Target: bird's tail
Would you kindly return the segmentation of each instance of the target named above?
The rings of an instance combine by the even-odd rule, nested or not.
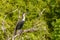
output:
[[[14,30],[14,35],[16,35],[17,31],[17,29]]]

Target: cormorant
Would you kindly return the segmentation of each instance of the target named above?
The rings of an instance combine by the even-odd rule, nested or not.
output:
[[[25,13],[23,13],[22,18],[22,20],[20,22],[19,20],[16,26],[14,34],[16,35],[16,34],[19,29],[20,31],[23,26],[25,21]]]

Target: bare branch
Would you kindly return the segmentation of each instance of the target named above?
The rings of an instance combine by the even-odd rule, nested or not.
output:
[[[20,19],[20,10],[18,10],[18,22]]]
[[[42,15],[45,10],[47,9],[45,7],[40,13],[39,15]]]
[[[12,39],[13,40],[18,36],[24,33],[33,32],[40,30],[41,29],[37,28],[34,27],[29,29],[23,30],[22,31],[20,34],[17,34],[11,38],[9,38],[9,40]]]
[[[47,9],[43,9],[41,12],[41,15],[45,10]]]
[[[22,33],[29,32],[33,32],[39,30],[39,28],[34,28],[36,27],[32,28],[22,31],[24,32]]]
[[[3,32],[5,32],[4,21],[2,21],[2,28]]]
[[[8,13],[12,13],[18,11],[18,8],[14,10]]]
[[[7,15],[5,15],[4,18],[4,20],[2,20],[2,28],[3,32],[5,32],[5,28],[6,29],[4,25],[5,25],[5,22],[4,21]]]
[[[15,38],[23,33],[33,32],[39,30],[39,28],[37,28],[33,27],[35,28],[25,29],[27,30],[22,30],[22,32],[21,33],[14,36],[14,38]]]
[[[16,12],[18,9],[18,8],[14,10],[11,12]]]

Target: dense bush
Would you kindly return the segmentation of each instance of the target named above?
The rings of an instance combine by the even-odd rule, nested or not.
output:
[[[21,16],[22,18],[22,13],[25,12],[26,14],[26,20],[23,28],[21,29],[25,30],[26,28],[26,30],[34,27],[35,26],[37,28],[39,28],[39,30],[35,32],[24,33],[14,39],[19,40],[17,39],[26,40],[60,40],[60,32],[59,34],[60,30],[59,26],[60,24],[60,1],[58,0],[0,0],[0,40],[6,40],[12,37],[13,33],[14,33],[14,29],[16,26],[17,20],[18,22],[18,18],[20,15],[20,21],[22,19]]]

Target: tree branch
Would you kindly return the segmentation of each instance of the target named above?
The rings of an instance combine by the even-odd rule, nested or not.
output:
[[[20,19],[20,10],[18,10],[18,22]]]
[[[9,40],[12,39],[13,40],[18,36],[24,33],[34,32],[40,30],[40,28],[36,28],[34,27],[29,29],[23,30],[22,31],[20,34],[17,34],[11,38],[9,38]]]
[[[42,15],[45,10],[47,9],[45,7],[40,13],[39,15]]]
[[[6,29],[4,25],[5,25],[5,22],[4,21],[7,15],[5,15],[4,18],[4,20],[2,20],[2,29],[4,33]]]
[[[18,9],[18,8],[14,10],[11,12],[16,12]]]

